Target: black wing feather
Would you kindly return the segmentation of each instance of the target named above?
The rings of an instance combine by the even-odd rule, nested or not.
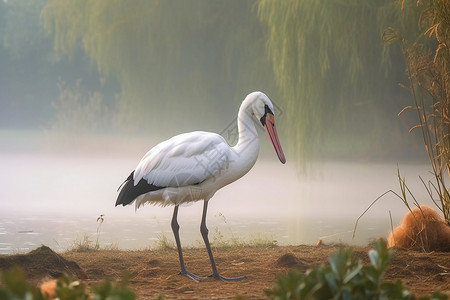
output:
[[[144,179],[140,180],[136,186],[133,178],[134,174],[134,170],[121,186],[122,188],[118,196],[115,206],[121,205],[125,206],[131,203],[139,196],[145,194],[149,192],[158,190],[164,188],[150,184]]]

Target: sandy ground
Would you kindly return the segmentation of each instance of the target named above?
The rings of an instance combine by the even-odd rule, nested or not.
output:
[[[162,294],[168,299],[220,299],[240,296],[251,299],[265,298],[264,289],[271,288],[278,274],[283,274],[294,268],[306,269],[326,261],[328,256],[338,251],[338,246],[281,246],[270,248],[245,247],[232,249],[215,249],[215,256],[219,272],[224,276],[232,277],[244,275],[248,278],[237,282],[222,282],[211,278],[203,282],[198,283],[178,274],[179,268],[178,256],[176,250],[153,250],[131,251],[109,250],[82,252],[68,252],[58,255],[45,246],[24,255],[0,255],[0,270],[9,268],[13,265],[21,265],[26,271],[28,278],[37,284],[48,278],[57,277],[63,273],[68,273],[78,277],[89,285],[104,279],[119,280],[125,275],[129,277],[129,286],[137,295],[139,299],[153,299]],[[444,291],[450,295],[450,252],[435,252],[427,253],[414,251],[396,250],[393,260],[387,271],[385,280],[401,279],[416,296],[429,295],[436,290]],[[203,276],[211,273],[208,257],[205,249],[188,249],[184,251],[187,268],[192,273]],[[368,247],[355,247],[354,251],[366,264],[370,261],[367,256]]]

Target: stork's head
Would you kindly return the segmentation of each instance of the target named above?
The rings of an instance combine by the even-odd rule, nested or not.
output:
[[[284,164],[286,161],[286,159],[281,146],[276,129],[275,123],[274,112],[274,108],[272,103],[268,97],[264,93],[260,92],[253,92],[247,96],[247,99],[251,101],[251,113],[255,116],[265,129],[268,134],[274,148],[280,161]]]

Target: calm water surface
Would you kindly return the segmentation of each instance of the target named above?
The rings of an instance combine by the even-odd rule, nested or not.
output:
[[[0,154],[0,210],[0,254],[27,252],[44,244],[60,252],[87,238],[95,243],[97,239],[101,246],[111,246],[123,249],[141,249],[155,246],[162,235],[173,241],[170,223],[172,208],[147,206],[135,212],[134,206],[114,207],[118,186],[135,167],[144,150],[138,154],[122,155],[50,154],[46,152],[37,153],[8,151]],[[276,240],[280,245],[297,244],[314,244],[321,238],[325,243],[342,242],[353,244],[365,244],[380,236],[387,236],[390,230],[390,211],[394,224],[400,221],[406,209],[396,197],[390,194],[382,198],[359,223],[355,239],[352,239],[353,228],[357,218],[373,200],[386,191],[392,189],[398,191],[397,163],[370,164],[362,163],[316,163],[314,174],[308,177],[298,176],[293,164],[280,165],[272,152],[262,157],[245,177],[217,192],[210,202],[208,213],[208,224],[211,240],[218,239],[230,240],[236,238],[241,240],[264,239]],[[194,246],[203,245],[199,230],[202,207],[201,202],[179,208],[182,244]],[[398,164],[400,169],[418,200],[425,205],[431,203],[419,179],[419,175],[426,179],[431,179],[428,165]],[[104,213],[104,221],[100,228],[96,218]]]

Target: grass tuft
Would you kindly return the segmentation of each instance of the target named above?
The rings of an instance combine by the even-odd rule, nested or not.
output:
[[[83,253],[84,252],[99,251],[103,250],[107,251],[111,251],[118,250],[118,248],[117,244],[112,244],[101,247],[97,240],[95,243],[91,238],[90,238],[88,233],[84,233],[83,237],[80,239],[77,238],[73,243],[73,244],[70,248],[69,246],[68,252],[79,252]]]

